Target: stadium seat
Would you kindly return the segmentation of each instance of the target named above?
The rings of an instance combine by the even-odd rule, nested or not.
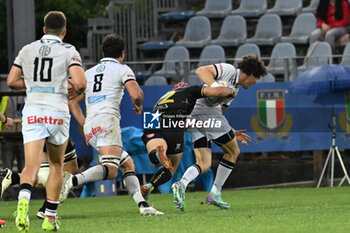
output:
[[[238,46],[243,43],[244,43],[247,37],[247,28],[245,19],[241,16],[236,15],[238,16],[227,16],[223,22],[220,32],[220,33],[217,39],[211,41],[211,44],[218,45],[225,47],[231,47]]]
[[[316,27],[317,20],[313,13],[302,13],[296,17],[295,21],[294,21],[290,35],[286,37],[282,37],[281,40],[283,42],[287,42],[295,44],[308,44],[309,42],[309,37],[311,33]]]
[[[183,61],[189,61],[190,58],[188,50],[185,47],[181,46],[174,46],[167,50],[163,63],[162,68],[154,73],[156,74],[154,75],[159,75],[168,78],[172,78],[176,76],[176,62],[180,62],[180,75],[183,75],[185,66]]]
[[[254,17],[259,17],[265,13],[267,9],[267,0],[241,0],[241,2],[239,8],[232,11],[231,14],[234,15],[239,15],[245,18]]]
[[[204,9],[200,11],[197,12],[197,15],[201,16],[205,16],[209,18],[224,18],[231,13],[232,9],[232,0],[206,0]]]
[[[187,20],[194,16],[195,14],[195,12],[191,10],[186,10],[188,11],[174,11],[165,13],[161,15],[161,19],[167,21],[176,21]]]
[[[200,56],[199,61],[198,67],[212,64],[225,62],[225,52],[223,48],[221,46],[217,45],[207,45],[202,51]]]
[[[145,81],[144,85],[150,86],[152,85],[156,86],[161,85],[168,85],[168,84],[167,80],[163,77],[161,76],[157,76],[155,75],[150,77]]]
[[[315,42],[309,46],[307,53],[304,60],[304,64],[303,65],[298,67],[298,73],[300,73],[306,70],[314,67],[321,66],[327,64],[332,64],[332,51],[330,45],[326,42],[319,42],[317,41]]]
[[[174,42],[170,40],[163,40],[161,41],[148,41],[138,46],[139,49],[143,51],[156,50],[165,50],[169,48],[174,45]]]
[[[341,65],[350,66],[350,43],[348,43],[345,47],[343,53],[342,58],[340,63]]]
[[[255,31],[255,35],[253,37],[246,40],[247,43],[253,43],[259,45],[269,45],[271,46],[280,41],[280,39],[282,35],[282,25],[281,20],[279,16],[274,14],[267,14],[262,16],[259,20]]]
[[[288,62],[289,72],[291,72],[293,68],[293,61],[292,59],[296,57],[296,51],[294,45],[290,43],[279,43],[274,46],[274,47],[271,54],[271,57],[269,65],[267,67],[268,71],[273,74],[284,74],[285,72],[285,64],[287,58]]]
[[[238,48],[235,55],[235,58],[241,58],[246,55],[250,54],[254,54],[260,57],[261,55],[259,47],[255,44],[245,43],[247,44],[244,44],[239,47]],[[235,60],[234,65],[237,66],[238,60]]]
[[[260,78],[257,82],[258,83],[262,83],[275,82],[275,77],[270,73],[266,73],[268,74]]]
[[[153,72],[149,70],[145,70],[147,71],[139,71],[135,72],[136,81],[137,80],[143,80],[149,77],[153,74]]]
[[[207,17],[201,16],[195,16],[190,19],[186,25],[185,33],[183,39],[176,42],[176,45],[185,46],[183,47],[192,48],[202,48],[206,45],[210,43],[211,37],[211,28],[210,23]]]
[[[225,62],[225,52],[223,48],[221,46],[217,45],[208,45],[202,50],[197,67],[205,66],[207,65]],[[195,69],[194,69],[189,73],[193,74],[195,73]]]
[[[316,10],[318,6],[320,0],[311,0],[310,5],[304,8],[302,8],[302,12],[305,13],[316,13]]]
[[[268,10],[267,11],[268,14],[276,14],[280,16],[294,16],[298,14],[302,9],[302,0],[276,0],[274,7]]]

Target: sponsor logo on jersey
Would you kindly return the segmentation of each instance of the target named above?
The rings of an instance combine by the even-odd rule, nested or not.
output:
[[[292,126],[292,118],[290,114],[285,114],[285,101],[284,90],[262,90],[257,92],[257,115],[254,115],[251,119],[251,124],[253,129],[258,136],[255,139],[257,143],[262,142],[271,137],[276,137],[280,140],[286,142],[290,141],[290,136],[287,135],[290,130]]]
[[[79,58],[75,57],[71,60],[76,61],[78,61],[76,62],[82,63],[82,62]]]
[[[85,135],[86,140],[88,143],[90,139],[93,138],[93,137],[96,133],[101,132],[102,128],[103,127],[98,126],[96,127],[91,129],[91,132]]]
[[[41,46],[39,50],[39,54],[42,56],[47,56],[49,55],[51,51],[51,47],[47,45],[42,45],[44,46]]]
[[[44,123],[46,124],[59,125],[63,125],[64,121],[63,119],[54,118],[51,116],[38,117],[36,116],[28,116],[27,119],[28,124]]]
[[[345,95],[345,112],[341,112],[339,115],[339,121],[341,128],[346,132],[341,136],[345,139],[343,140],[349,140],[350,138],[350,94],[346,94],[348,95]]]

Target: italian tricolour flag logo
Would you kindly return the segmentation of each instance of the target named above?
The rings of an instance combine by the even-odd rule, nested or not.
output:
[[[260,91],[257,93],[258,97],[258,116],[261,124],[262,124],[266,127],[272,129],[274,129],[281,125],[285,116],[285,111],[284,94],[283,90],[268,90],[266,91]]]

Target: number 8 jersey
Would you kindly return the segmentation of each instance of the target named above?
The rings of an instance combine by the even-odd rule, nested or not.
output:
[[[87,87],[85,91],[86,113],[87,121],[98,115],[103,114],[107,114],[115,116],[120,119],[120,103],[122,99],[124,92],[125,83],[131,80],[135,80],[135,76],[132,70],[126,65],[121,64],[120,62],[115,59],[111,58],[102,58],[100,63],[91,68],[85,72],[87,79]]]
[[[61,39],[57,36],[51,35],[44,35],[41,39],[33,42],[23,47],[16,58],[13,65],[19,67],[23,71],[27,97],[25,101],[25,107],[36,107],[60,111],[68,112],[68,97],[67,82],[69,74],[69,67],[76,65],[81,66],[81,61],[80,54],[76,51],[75,47],[69,44],[63,43]]]

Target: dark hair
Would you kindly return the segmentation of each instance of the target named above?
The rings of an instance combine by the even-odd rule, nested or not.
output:
[[[263,61],[256,55],[247,55],[243,57],[241,61],[238,62],[237,68],[239,69],[248,76],[252,74],[255,77],[259,79],[261,77],[266,75],[267,73],[267,71]]]
[[[124,52],[125,43],[122,37],[116,34],[110,34],[106,36],[105,36],[102,43],[102,50],[104,57],[108,57],[117,58],[121,57],[123,50]]]
[[[44,18],[44,25],[46,29],[46,33],[48,34],[52,34],[59,35],[66,26],[66,18],[63,12],[59,11],[51,11],[47,13]]]
[[[330,0],[320,0],[319,4],[317,8],[316,15],[318,17],[325,21],[327,18],[327,13],[329,8]],[[335,17],[338,21],[339,20],[343,19],[343,13],[342,4],[343,0],[336,0],[335,5],[336,10],[335,13]]]

